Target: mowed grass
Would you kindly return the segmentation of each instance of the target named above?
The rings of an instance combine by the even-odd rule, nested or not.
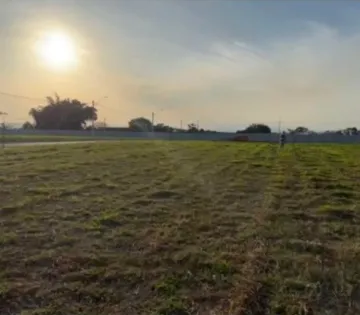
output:
[[[203,142],[124,141],[117,143],[106,143],[33,147],[7,149],[0,157],[0,314],[146,314],[169,315],[210,314],[279,314],[359,314],[360,294],[360,147],[341,145],[290,145],[279,151],[276,145]]]
[[[0,135],[0,142],[9,143],[19,143],[40,142],[55,142],[78,141],[91,141],[99,138],[112,139],[114,138],[108,137],[101,137],[101,135],[97,134],[95,138],[89,135],[90,136],[74,136],[52,135],[6,135],[4,136]]]

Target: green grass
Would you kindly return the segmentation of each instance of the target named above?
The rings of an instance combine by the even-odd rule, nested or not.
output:
[[[18,143],[41,142],[55,142],[78,141],[90,141],[94,140],[94,137],[90,136],[73,136],[51,135],[5,135],[5,137],[0,136],[0,142],[11,143]],[[107,137],[101,137],[101,135],[97,135],[95,138],[96,140],[103,139],[113,139],[115,138]]]
[[[0,314],[142,314],[165,315],[208,314],[275,314],[279,315],[312,314],[359,314],[360,280],[360,146],[290,145],[280,152],[274,145],[200,142],[125,141],[117,143],[84,144],[73,146],[54,146],[5,149],[0,158]]]

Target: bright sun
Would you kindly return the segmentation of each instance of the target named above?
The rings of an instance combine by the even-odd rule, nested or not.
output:
[[[65,70],[72,67],[76,65],[78,56],[75,45],[70,37],[66,34],[61,32],[53,31],[45,34],[40,38],[36,45],[36,50],[38,55],[44,63],[48,66],[57,70]]]

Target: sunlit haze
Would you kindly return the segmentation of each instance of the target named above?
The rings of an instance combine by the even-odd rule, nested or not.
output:
[[[8,113],[7,120],[19,124],[29,119],[27,114],[30,108],[42,104],[44,97],[56,92],[62,97],[77,98],[85,102],[103,98],[98,105],[100,119],[106,119],[110,125],[126,125],[130,118],[140,116],[151,117],[151,112],[155,112],[155,120],[174,126],[199,121],[201,127],[233,131],[253,122],[265,123],[275,127],[280,118],[284,127],[303,125],[320,130],[358,125],[357,118],[360,114],[360,95],[358,88],[360,81],[360,37],[359,2],[343,1],[165,1],[63,0],[11,0],[0,1],[0,91],[29,97],[21,98],[0,95],[0,110]]]
[[[36,43],[35,49],[39,57],[41,62],[43,62],[48,66],[57,70],[66,70],[70,68],[76,64],[77,55],[75,45],[72,41],[70,36],[59,31],[55,31],[50,30],[47,34],[43,34]]]

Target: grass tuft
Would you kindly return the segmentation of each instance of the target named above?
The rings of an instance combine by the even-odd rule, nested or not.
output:
[[[193,315],[198,314],[285,315],[360,314],[360,217],[359,146],[345,145],[290,145],[281,150],[270,144],[237,144],[233,143],[140,141],[14,148],[7,148],[0,158],[0,314],[51,315],[56,314],[111,314]]]

